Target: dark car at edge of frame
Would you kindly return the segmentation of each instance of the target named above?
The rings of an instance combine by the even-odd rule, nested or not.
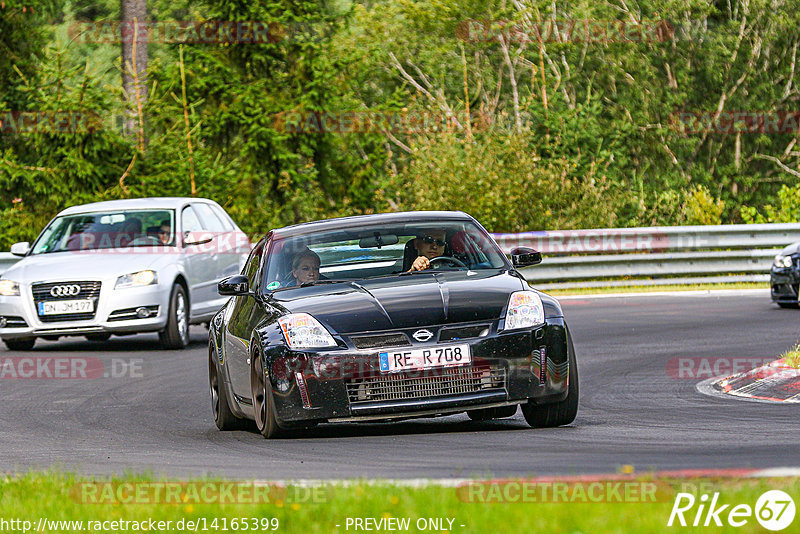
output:
[[[570,333],[557,299],[532,289],[517,269],[541,262],[541,253],[525,248],[513,249],[510,261],[478,221],[463,212],[408,212],[350,217],[305,223],[271,231],[254,246],[242,273],[219,282],[219,293],[232,297],[210,322],[209,383],[215,424],[222,430],[246,428],[252,419],[263,436],[273,438],[321,423],[382,421],[467,413],[474,421],[512,417],[520,406],[527,422],[535,428],[571,424],[578,410],[578,370]],[[299,284],[291,262],[309,251],[320,261],[319,280]],[[445,248],[428,269],[409,272],[421,240],[436,241],[431,235],[440,236],[435,246]]]
[[[786,246],[780,253],[775,256],[771,269],[770,276],[771,300],[783,308],[798,308],[798,289],[800,286],[800,242]]]

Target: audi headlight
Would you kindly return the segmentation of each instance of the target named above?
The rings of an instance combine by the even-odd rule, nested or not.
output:
[[[134,273],[128,274],[118,277],[116,282],[115,289],[119,289],[142,286],[152,285],[158,283],[157,272],[150,270],[145,270]]]
[[[512,293],[509,299],[508,308],[505,321],[504,331],[534,327],[545,323],[544,310],[543,304],[540,297],[536,292],[524,290]]]
[[[774,260],[773,265],[778,268],[788,268],[792,267],[792,257],[779,254],[775,256]]]
[[[331,347],[337,346],[336,342],[328,331],[312,316],[306,313],[295,313],[279,318],[279,323],[286,342],[291,349],[301,349]]]
[[[20,296],[19,284],[11,280],[4,279],[0,279],[0,296]]]

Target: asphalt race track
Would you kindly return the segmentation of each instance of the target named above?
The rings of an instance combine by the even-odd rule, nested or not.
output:
[[[463,414],[444,418],[364,425],[324,425],[290,440],[267,441],[254,431],[219,432],[213,424],[207,388],[206,330],[193,327],[191,347],[185,351],[161,351],[155,334],[113,339],[103,344],[70,337],[56,343],[39,340],[33,352],[11,353],[0,347],[0,358],[28,356],[47,358],[76,357],[102,359],[104,371],[123,376],[82,380],[0,379],[0,471],[9,472],[52,467],[95,474],[149,471],[170,476],[224,475],[231,477],[268,479],[385,478],[514,476],[614,472],[627,463],[638,471],[708,468],[761,468],[800,465],[798,405],[775,405],[704,396],[694,389],[699,379],[677,379],[666,370],[670,359],[681,357],[771,358],[792,346],[800,339],[800,310],[782,310],[771,304],[766,292],[719,296],[657,296],[569,300],[563,302],[579,358],[581,401],[577,421],[567,428],[529,429],[520,412],[512,419],[483,423],[472,422]]]

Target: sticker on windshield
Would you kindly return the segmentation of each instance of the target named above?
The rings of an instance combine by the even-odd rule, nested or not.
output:
[[[279,286],[280,288],[280,282],[278,281],[273,281],[267,285],[267,289],[269,290],[273,290],[278,288]]]

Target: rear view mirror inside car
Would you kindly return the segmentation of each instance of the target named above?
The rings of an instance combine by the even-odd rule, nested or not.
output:
[[[381,234],[377,232],[372,236],[362,237],[359,241],[359,247],[363,249],[368,248],[380,248],[383,246],[393,245],[399,242],[398,236],[394,234]]]

